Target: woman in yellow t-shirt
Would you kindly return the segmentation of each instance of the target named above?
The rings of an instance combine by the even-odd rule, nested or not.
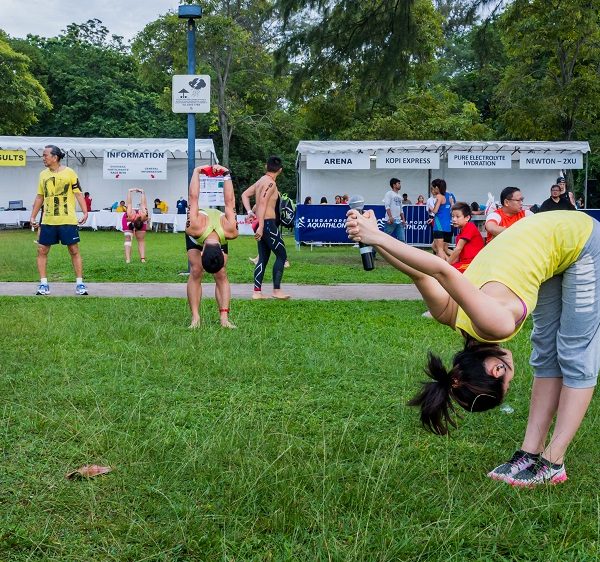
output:
[[[463,274],[439,258],[393,239],[379,230],[374,215],[369,211],[362,215],[352,210],[348,212],[347,232],[354,241],[376,246],[386,260],[413,279],[434,318],[458,331],[465,339],[464,349],[456,354],[451,369],[445,368],[439,357],[429,354],[427,373],[431,379],[409,404],[420,407],[422,424],[435,433],[444,434],[456,423],[452,415],[455,403],[470,412],[486,411],[502,403],[515,372],[511,352],[497,345],[516,335],[529,313],[533,316],[531,364],[534,372],[529,418],[522,446],[509,461],[493,469],[487,476],[517,486],[533,486],[545,482],[558,483],[567,479],[563,461],[566,450],[578,429],[590,402],[600,366],[600,223],[583,213],[559,211],[529,216],[510,227],[482,250]],[[550,442],[546,438],[555,415],[556,423]]]

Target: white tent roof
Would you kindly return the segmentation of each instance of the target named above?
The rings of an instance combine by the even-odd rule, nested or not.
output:
[[[88,138],[66,137],[33,137],[11,136],[0,136],[0,149],[7,150],[27,150],[29,156],[41,156],[46,145],[55,145],[69,154],[78,158],[102,158],[104,150],[132,150],[167,151],[167,158],[187,158],[188,139],[156,138]],[[218,163],[212,139],[195,139],[196,158],[210,160]]]
[[[543,152],[547,151],[560,152],[575,152],[586,153],[590,152],[589,142],[554,142],[532,141],[528,142],[510,141],[424,141],[300,141],[296,150],[301,155],[309,153],[343,153],[365,151],[393,150],[404,151],[431,151],[444,153],[449,150],[486,151],[509,151],[513,153],[526,152]]]

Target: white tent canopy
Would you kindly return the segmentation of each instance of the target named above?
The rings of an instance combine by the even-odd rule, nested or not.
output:
[[[39,172],[44,169],[41,158],[45,145],[56,145],[68,154],[62,162],[77,171],[83,191],[89,191],[93,200],[93,209],[107,208],[115,201],[125,199],[127,190],[132,187],[141,187],[146,190],[150,203],[155,197],[168,202],[170,212],[174,212],[175,204],[178,198],[187,194],[187,139],[125,138],[28,137],[14,136],[0,136],[0,150],[25,150],[27,154],[27,165],[23,167],[0,167],[0,206],[6,206],[9,200],[23,200],[25,207],[30,208],[36,193]],[[105,150],[164,151],[167,157],[167,179],[158,181],[124,180],[120,181],[103,179],[103,158]],[[195,144],[196,165],[208,164],[218,162],[212,139],[196,139]]]
[[[521,187],[528,204],[539,203],[549,197],[550,187],[565,170],[558,167],[550,167],[543,169],[524,169],[519,166],[522,155],[573,154],[581,158],[590,152],[589,142],[548,142],[484,141],[300,141],[297,147],[298,201],[302,202],[309,195],[316,204],[324,195],[331,204],[336,194],[362,194],[368,204],[381,204],[385,192],[389,190],[389,179],[395,177],[402,181],[401,193],[407,193],[414,203],[419,193],[427,197],[430,180],[438,177],[447,180],[449,190],[455,194],[458,200],[485,202],[490,191],[498,201],[501,189],[510,185]],[[452,151],[476,154],[494,154],[505,155],[508,167],[503,169],[455,168],[448,166],[448,154]],[[345,154],[368,155],[367,169],[316,169],[306,164],[311,155],[338,155]],[[435,154],[435,160],[439,159],[439,168],[379,168],[377,159],[389,153],[397,154],[424,155]]]

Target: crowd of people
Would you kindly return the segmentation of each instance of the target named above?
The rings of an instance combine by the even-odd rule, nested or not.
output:
[[[387,222],[382,233],[373,211],[347,210],[346,231],[353,241],[374,247],[388,262],[412,278],[434,319],[458,332],[464,338],[464,348],[456,353],[449,369],[438,356],[429,353],[426,370],[429,378],[409,404],[418,407],[423,425],[435,433],[444,434],[456,426],[455,405],[476,413],[501,405],[516,371],[511,352],[500,345],[516,336],[530,315],[533,319],[531,364],[534,375],[529,416],[522,444],[508,460],[487,473],[490,478],[524,488],[567,480],[564,458],[589,406],[600,366],[600,225],[585,213],[572,213],[577,203],[561,177],[550,188],[550,197],[536,209],[524,209],[524,197],[518,186],[502,189],[499,207],[486,209],[486,242],[471,221],[475,206],[457,200],[442,178],[432,180],[429,199],[419,196],[416,203],[427,206],[433,235],[433,254],[404,243],[404,207],[411,204],[406,193],[400,196],[401,180],[392,177],[384,201]],[[222,327],[235,328],[229,317],[231,293],[227,272],[228,241],[238,236],[234,193],[230,169],[217,165],[195,168],[190,184],[185,241],[190,268],[187,290],[192,328],[199,327],[203,272],[214,275],[215,295]],[[60,243],[67,246],[76,276],[75,293],[87,296],[79,244],[78,224],[84,223],[91,208],[90,193],[83,194],[76,172],[60,163],[66,153],[51,144],[42,151],[45,169],[41,173],[30,219],[35,227],[39,210],[43,210],[39,235],[37,261],[40,279],[37,295],[48,295],[47,261],[51,246]],[[242,200],[249,215],[253,216],[258,257],[254,270],[253,299],[264,299],[261,282],[272,253],[274,257],[272,298],[285,300],[290,297],[280,288],[287,255],[278,220],[280,194],[276,182],[284,167],[280,158],[273,156],[266,161],[265,174],[244,192]],[[137,241],[141,262],[145,261],[145,231],[150,215],[144,191],[134,187],[120,204],[123,214],[125,261],[130,262],[133,237]],[[199,207],[201,175],[224,178],[224,211]],[[458,229],[453,250],[449,247],[451,227]],[[79,221],[75,212],[77,202],[83,214]],[[155,208],[164,203],[156,199]]]

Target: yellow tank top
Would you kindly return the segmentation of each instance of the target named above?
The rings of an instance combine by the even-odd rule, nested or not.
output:
[[[225,214],[217,209],[201,209],[198,211],[208,217],[207,225],[203,232],[197,239],[197,243],[200,245],[204,244],[206,239],[213,231],[217,233],[221,246],[227,243],[225,236],[224,230],[221,223],[221,217]]]
[[[533,311],[537,303],[539,287],[546,280],[563,272],[576,261],[591,234],[593,226],[593,219],[584,213],[573,211],[554,211],[537,214],[522,219],[496,237],[476,257],[463,275],[479,288],[491,281],[502,283],[517,295],[525,304],[528,315]],[[479,341],[486,341],[476,334],[472,322],[459,306],[454,327],[458,332],[463,331]],[[517,334],[524,322],[524,318],[512,335],[501,340],[493,340],[498,342],[509,340]]]

